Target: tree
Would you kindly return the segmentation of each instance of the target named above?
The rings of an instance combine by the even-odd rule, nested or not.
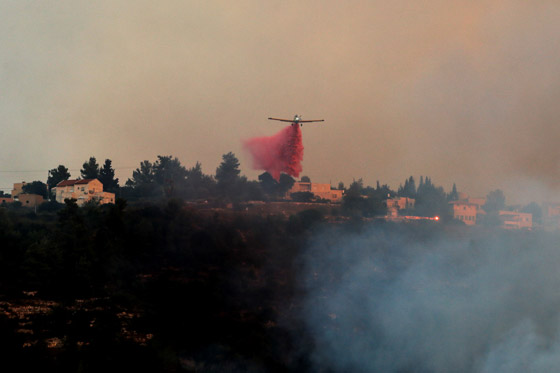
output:
[[[127,180],[125,184],[125,188],[121,192],[128,198],[133,198],[131,199],[146,197],[157,197],[159,190],[155,181],[154,174],[154,165],[147,160],[140,163],[140,167],[133,171],[132,177]]]
[[[131,198],[157,198],[163,196],[168,198],[176,196],[186,196],[188,189],[187,180],[189,173],[181,163],[178,158],[171,156],[164,156],[158,155],[158,159],[153,163],[146,160],[140,163],[140,167],[133,171],[132,178],[127,180],[125,184],[125,188],[121,190],[121,195]],[[194,169],[191,175],[193,176],[198,172]]]
[[[230,152],[223,155],[221,164],[219,166],[216,170],[216,179],[219,187],[225,187],[233,185],[238,178],[240,173],[239,168],[240,164],[234,153]]]
[[[291,189],[295,182],[295,180],[290,176],[286,174],[282,173],[280,176],[279,181],[277,181],[267,172],[266,172],[258,176],[262,190],[267,194],[274,197],[279,198],[283,198],[287,192]]]
[[[99,170],[99,174],[98,179],[103,185],[104,190],[110,192],[114,192],[118,191],[119,186],[118,182],[118,178],[115,178],[115,172],[111,165],[112,163],[111,159],[106,159],[103,167]]]
[[[365,199],[362,195],[363,187],[363,183],[362,179],[352,181],[343,198],[343,209],[352,214],[362,214],[364,209]]]
[[[278,184],[278,193],[280,196],[284,196],[293,186],[295,182],[295,179],[288,175],[287,174],[281,173]]]
[[[132,178],[127,180],[126,185],[136,187],[141,185],[154,183],[154,171],[152,163],[146,160],[140,163],[140,167],[133,171]]]
[[[457,190],[456,185],[457,184],[453,183],[452,191],[448,194],[448,198],[447,196],[448,201],[456,201],[460,198],[459,197]]]
[[[186,198],[195,199],[203,198],[207,198],[213,195],[215,187],[215,181],[212,176],[207,175],[203,173],[200,162],[196,162],[195,166],[187,170],[187,174],[184,193]]]
[[[302,182],[310,183],[311,181],[309,177],[307,176],[302,176],[300,180]]]
[[[66,167],[62,165],[57,166],[59,167],[49,170],[48,175],[47,183],[48,189],[48,195],[50,200],[56,199],[52,193],[52,189],[57,186],[56,185],[62,181],[69,179],[71,175]]]
[[[81,177],[84,179],[98,179],[99,177],[100,170],[95,157],[90,157],[88,161],[84,163],[81,170],[80,169]]]
[[[417,193],[415,181],[412,175],[409,178],[405,180],[405,182],[404,187],[400,185],[398,192],[398,196],[412,198],[416,198],[416,193]]]
[[[419,186],[416,195],[416,199],[414,211],[417,216],[438,216],[441,218],[448,218],[451,214],[447,199],[447,195],[442,187],[436,187],[428,176],[423,179],[421,177]]]
[[[499,210],[503,210],[505,207],[505,198],[504,193],[499,189],[494,190],[488,193],[485,205],[483,207],[484,211],[488,213],[498,212]]]
[[[221,194],[230,198],[237,194],[237,185],[240,178],[240,170],[239,168],[240,164],[234,153],[230,152],[223,155],[221,164],[219,166],[216,170],[216,177],[217,185],[218,189]]]
[[[57,166],[59,167],[49,170],[48,174],[47,185],[49,190],[50,190],[55,187],[56,187],[56,185],[62,181],[67,180],[69,179],[71,175],[68,171],[68,170],[69,169],[62,165]]]
[[[258,177],[259,182],[262,189],[265,193],[271,196],[276,196],[277,192],[277,188],[278,182],[267,172],[261,173]]]
[[[46,184],[40,181],[32,181],[34,182],[24,184],[22,188],[23,192],[27,194],[33,194],[40,195],[44,198],[46,199],[48,195],[47,186]]]
[[[185,167],[181,165],[180,160],[176,157],[158,155],[158,158],[154,164],[153,168],[154,172],[154,180],[163,190],[165,196],[169,198],[175,195],[177,191],[184,189],[186,177],[188,173]]]

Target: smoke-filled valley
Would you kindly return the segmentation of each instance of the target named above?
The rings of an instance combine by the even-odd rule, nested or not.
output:
[[[555,372],[560,365],[560,292],[558,234],[533,233],[445,230],[422,227],[380,225],[366,228],[361,232],[340,235],[331,231],[315,236],[305,256],[305,320],[315,343],[312,359],[318,371],[418,372]]]

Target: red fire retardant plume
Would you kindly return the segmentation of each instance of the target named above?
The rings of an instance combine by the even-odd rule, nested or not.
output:
[[[292,125],[283,129],[275,135],[268,137],[258,137],[247,140],[244,144],[245,148],[249,151],[252,156],[253,161],[252,168],[258,170],[265,170],[278,182],[282,172],[294,177],[298,177],[302,170],[301,162],[303,159],[303,152],[302,135],[299,126]]]

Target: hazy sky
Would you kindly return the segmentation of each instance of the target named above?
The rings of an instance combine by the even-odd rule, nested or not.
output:
[[[23,1],[0,0],[0,119],[0,187],[9,188],[16,181],[46,180],[47,170],[62,164],[76,171],[92,155],[100,162],[110,157],[123,183],[143,160],[154,161],[157,155],[174,155],[188,168],[201,161],[204,172],[214,174],[223,154],[232,151],[240,158],[243,173],[253,180],[260,172],[251,170],[249,158],[243,150],[241,141],[253,136],[271,135],[281,129],[282,124],[265,119],[270,116],[324,118],[326,123],[303,128],[304,153],[303,173],[316,182],[349,183],[356,177],[373,186],[377,179],[395,188],[409,176],[427,175],[448,191],[454,181],[460,190],[477,197],[499,187],[505,191],[507,202],[560,199],[559,161],[560,75],[560,5],[557,1],[443,0],[409,1],[213,1]],[[19,173],[6,171],[39,171]]]

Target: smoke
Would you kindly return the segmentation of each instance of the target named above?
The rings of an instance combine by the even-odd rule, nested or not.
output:
[[[298,125],[292,125],[283,129],[273,136],[267,137],[258,137],[252,138],[244,142],[244,146],[250,153],[252,157],[252,168],[258,170],[265,170],[277,181],[279,181],[281,172],[297,178],[302,170],[301,162],[303,159],[303,148],[301,131]]]
[[[305,262],[307,276],[305,283],[307,294],[304,317],[315,343],[313,359],[317,371],[442,372],[555,372],[560,366],[560,287],[558,234],[511,232],[474,234],[429,232],[401,226],[376,228],[361,234],[326,233],[311,244]]]

